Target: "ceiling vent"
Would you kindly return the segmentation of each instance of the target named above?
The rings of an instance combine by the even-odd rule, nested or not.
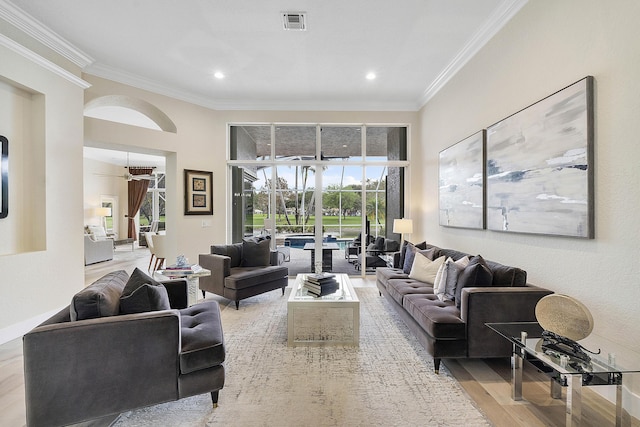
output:
[[[306,31],[306,13],[302,12],[282,12],[283,22],[284,30]]]

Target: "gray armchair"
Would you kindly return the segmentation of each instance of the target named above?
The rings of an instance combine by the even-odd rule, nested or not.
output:
[[[113,259],[114,249],[114,240],[110,238],[106,238],[102,240],[94,240],[91,235],[85,234],[84,237],[84,255],[85,265],[88,265]]]
[[[204,296],[206,291],[216,294],[235,301],[236,309],[239,309],[239,301],[262,293],[281,288],[283,295],[288,282],[288,268],[278,265],[278,252],[269,250],[269,239],[258,242],[251,240],[246,240],[241,243],[226,245],[211,245],[211,254],[199,254],[199,265],[211,271],[211,275],[199,278],[199,287]]]
[[[218,391],[224,386],[224,367],[225,351],[219,307],[215,300],[187,307],[187,283],[183,280],[171,281],[152,287],[164,289],[153,291],[167,296],[170,309],[122,314],[121,293],[132,281],[126,271],[117,271],[103,277],[74,296],[72,304],[23,336],[26,413],[27,426],[57,426],[73,424],[124,412],[135,408],[172,401],[199,394],[210,393],[215,407],[218,399]],[[143,297],[150,291],[142,285],[140,289]]]

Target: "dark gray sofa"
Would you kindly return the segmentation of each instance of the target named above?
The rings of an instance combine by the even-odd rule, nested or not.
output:
[[[211,245],[211,254],[199,254],[199,265],[211,271],[211,275],[199,278],[199,287],[203,294],[207,291],[234,301],[238,310],[240,300],[254,296],[277,289],[281,289],[283,295],[288,283],[288,268],[278,265],[278,252],[269,250],[269,240],[256,241],[251,238],[240,243],[225,245]]]
[[[401,267],[401,257],[397,255],[393,268],[377,268],[376,273],[376,283],[380,293],[388,300],[423,346],[433,356],[435,369],[438,373],[441,359],[454,358],[484,358],[507,357],[511,355],[511,346],[508,341],[486,327],[485,323],[498,322],[535,321],[535,307],[539,299],[553,292],[546,289],[531,285],[526,282],[526,272],[520,268],[507,266],[491,261],[485,261],[492,273],[492,283],[486,287],[465,287],[460,290],[459,301],[442,301],[434,294],[433,285],[410,278]],[[433,260],[441,256],[450,257],[455,261],[469,254],[450,249],[443,249],[424,243],[422,248],[427,249]]]
[[[217,405],[218,393],[224,384],[224,369],[225,351],[219,307],[216,302],[206,302],[187,307],[187,283],[182,279],[149,286],[142,286],[132,294],[137,300],[132,314],[120,314],[123,305],[121,297],[131,277],[124,271],[116,271],[103,277],[74,296],[72,304],[23,336],[26,417],[28,426],[58,426],[78,423],[154,404],[162,403],[200,394],[211,393],[213,404]],[[162,295],[162,304],[170,305],[169,309],[139,312],[147,302],[154,304],[153,295]],[[143,301],[138,295],[151,296]]]

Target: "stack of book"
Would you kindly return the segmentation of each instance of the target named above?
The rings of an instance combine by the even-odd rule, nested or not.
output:
[[[199,264],[184,264],[182,265],[176,264],[169,266],[165,268],[165,272],[168,274],[174,273],[172,274],[186,275],[196,273],[203,269]]]
[[[308,274],[303,283],[303,288],[305,288],[309,294],[316,296],[321,296],[333,293],[338,290],[339,286],[334,274],[328,273],[319,273],[317,274]]]

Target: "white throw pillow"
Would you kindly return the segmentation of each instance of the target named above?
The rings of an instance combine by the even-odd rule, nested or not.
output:
[[[105,229],[101,226],[89,225],[88,227],[91,235],[93,236],[94,240],[105,240],[107,236]]]
[[[443,256],[433,261],[430,260],[425,256],[418,252],[415,257],[409,276],[410,278],[430,284],[434,283],[438,271],[440,267],[444,262],[446,258]]]
[[[436,295],[442,300],[440,295],[444,295],[447,273],[447,264],[454,261],[449,256],[444,263],[439,268],[435,278],[433,290],[435,295]]]

